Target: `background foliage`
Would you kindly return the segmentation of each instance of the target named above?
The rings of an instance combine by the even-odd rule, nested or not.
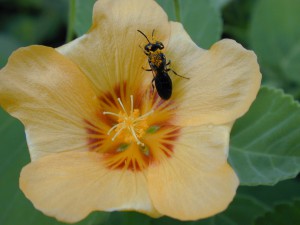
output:
[[[229,160],[242,182],[237,195],[225,212],[208,219],[191,222],[181,222],[165,217],[158,219],[152,219],[144,215],[132,212],[120,212],[110,213],[96,212],[77,224],[88,225],[113,225],[117,224],[136,225],[186,224],[193,225],[290,225],[300,225],[300,182],[298,176],[300,169],[300,111],[299,107],[300,89],[300,30],[298,24],[300,20],[300,0],[163,0],[158,0],[159,4],[165,9],[171,20],[180,20],[194,41],[203,48],[209,48],[213,43],[222,38],[231,38],[243,44],[246,48],[254,50],[258,57],[265,87],[261,88],[258,96],[248,113],[237,121],[232,130]],[[95,0],[70,0],[74,5],[74,13],[68,13],[68,2],[64,0],[0,0],[0,67],[4,66],[10,53],[19,47],[34,44],[40,44],[56,47],[65,43],[66,39],[84,34],[90,26],[92,7]],[[21,168],[29,162],[29,158],[22,124],[0,109],[0,225],[32,225],[63,224],[36,211],[32,205],[18,188],[18,179]]]

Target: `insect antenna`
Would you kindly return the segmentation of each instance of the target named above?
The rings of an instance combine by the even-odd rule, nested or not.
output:
[[[154,35],[155,29],[153,29],[152,34],[152,40],[154,40]]]
[[[140,33],[147,39],[148,43],[151,43],[148,38],[142,31],[138,30],[136,30]]]

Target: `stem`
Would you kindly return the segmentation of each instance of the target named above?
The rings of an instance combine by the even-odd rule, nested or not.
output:
[[[173,0],[175,9],[175,13],[176,19],[178,22],[181,22],[180,11],[180,9],[179,0]]]
[[[66,39],[66,43],[68,43],[68,42],[72,41],[74,33],[74,29],[75,13],[75,0],[69,0],[69,10],[68,23]]]

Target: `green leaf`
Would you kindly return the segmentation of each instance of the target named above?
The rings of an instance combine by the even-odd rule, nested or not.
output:
[[[300,180],[298,179],[292,179],[288,180],[282,181],[273,186],[240,186],[238,190],[238,193],[250,196],[254,198],[262,204],[265,204],[270,210],[277,204],[287,201],[292,201],[293,199],[300,198]]]
[[[300,9],[300,0],[264,0],[262,1],[258,1],[256,6],[253,12],[250,29],[250,44],[258,56],[259,61],[262,66],[263,73],[266,74],[266,79],[273,80],[281,87],[287,87],[291,81],[297,82],[300,86],[300,81],[299,76],[300,70],[299,66],[295,66],[294,63],[299,65],[300,57],[299,49],[300,41],[300,31],[299,27],[300,15],[299,13]],[[292,66],[292,69],[287,67]]]
[[[249,196],[239,194],[235,198],[226,211],[217,215],[213,217],[197,223],[193,223],[193,225],[220,225],[218,224],[227,225],[252,225],[257,217],[264,214],[267,210],[267,208],[262,204],[254,198],[253,198]]]
[[[75,32],[78,36],[80,36],[86,33],[91,26],[92,24],[92,18],[93,6],[96,1],[97,0],[76,0],[75,3],[75,22],[74,26]]]
[[[217,8],[216,9],[220,10],[232,1],[233,0],[212,0],[213,5]]]
[[[297,83],[300,84],[300,62],[299,64],[300,58],[300,41],[299,39],[299,43],[295,44],[293,48],[286,57],[283,57],[282,62],[282,68],[288,79]]]
[[[299,199],[288,203],[284,203],[276,206],[273,210],[272,212],[268,212],[267,214],[260,218],[255,222],[255,225],[265,225],[269,224],[276,225],[295,225],[299,224],[300,218],[300,201]]]
[[[53,218],[44,215],[35,209],[29,200],[27,200],[19,188],[18,182],[21,168],[30,162],[23,126],[20,122],[10,116],[2,110],[0,108],[0,188],[0,224],[25,225],[23,224],[38,225],[61,225],[66,224],[57,221]],[[75,224],[80,225],[87,225],[98,224],[106,220],[109,214],[105,213],[95,212],[81,222]]]
[[[208,48],[214,43],[220,39],[222,31],[222,22],[220,10],[220,7],[217,7],[217,2],[209,0],[179,0],[179,6],[181,22],[195,43],[199,46],[203,48]],[[170,20],[175,20],[175,7],[172,1],[165,1],[161,0],[158,1],[167,13]]]
[[[234,168],[238,175],[242,185],[253,185],[264,184],[272,185],[282,180],[295,177],[300,171],[300,109],[299,104],[293,100],[291,96],[285,94],[280,90],[262,87],[255,101],[247,113],[235,123],[232,131],[229,161]]]

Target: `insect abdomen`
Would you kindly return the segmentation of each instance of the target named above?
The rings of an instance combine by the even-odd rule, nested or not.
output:
[[[158,94],[162,99],[166,100],[170,98],[172,94],[172,83],[171,79],[167,73],[168,72],[161,72],[160,70],[160,73],[157,73],[155,79],[155,84]]]

